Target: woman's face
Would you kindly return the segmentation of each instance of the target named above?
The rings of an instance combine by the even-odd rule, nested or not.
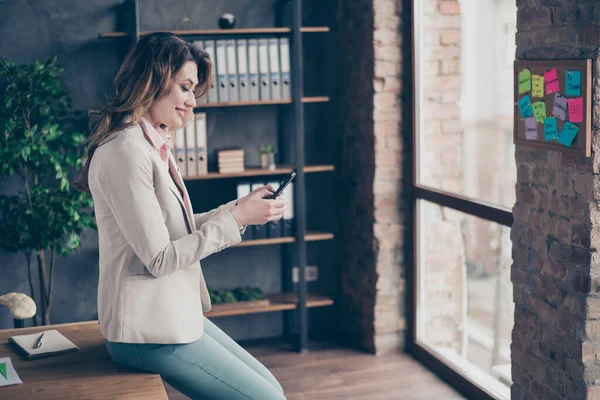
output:
[[[193,114],[193,109],[196,105],[194,91],[198,83],[197,79],[198,71],[196,63],[192,61],[187,61],[180,70],[176,72],[171,81],[171,86],[167,94],[153,102],[148,111],[150,121],[155,128],[159,128],[161,124],[170,129],[177,129],[183,126],[189,115]]]

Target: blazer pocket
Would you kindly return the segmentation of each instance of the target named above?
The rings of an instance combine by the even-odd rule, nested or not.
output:
[[[139,280],[146,280],[159,279],[150,274],[135,274],[133,275],[124,275],[123,278],[124,281]]]

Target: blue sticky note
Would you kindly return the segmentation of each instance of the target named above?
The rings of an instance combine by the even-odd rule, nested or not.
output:
[[[545,140],[553,140],[557,138],[558,136],[558,130],[556,117],[549,117],[544,120],[544,134]]]
[[[577,70],[566,70],[566,96],[581,96],[581,72]]]
[[[533,116],[533,109],[530,98],[528,95],[526,95],[518,101],[518,103],[521,115],[523,119],[529,118],[529,117]]]
[[[562,144],[569,147],[572,143],[576,136],[578,132],[578,126],[568,121],[566,121],[558,137],[557,141]]]

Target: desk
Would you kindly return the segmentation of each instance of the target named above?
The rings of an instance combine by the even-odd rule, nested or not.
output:
[[[18,385],[0,387],[0,398],[4,400],[19,400],[106,399],[130,399],[169,400],[160,376],[156,374],[140,373],[121,367],[110,359],[97,321],[85,322],[16,329],[0,330],[0,357],[10,357],[16,371],[23,383]],[[8,338],[15,335],[34,333],[55,328],[80,348],[79,351],[32,361],[27,361],[18,351],[8,344]]]

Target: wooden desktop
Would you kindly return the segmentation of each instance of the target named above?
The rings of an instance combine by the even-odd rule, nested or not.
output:
[[[84,322],[15,329],[0,330],[0,358],[9,356],[16,371],[23,383],[11,386],[0,387],[0,398],[4,400],[95,399],[128,399],[169,400],[165,388],[159,375],[148,373],[140,373],[120,366],[111,360],[104,343],[104,339],[97,321]],[[80,348],[80,351],[29,361],[7,342],[10,336],[35,333],[55,328]]]

